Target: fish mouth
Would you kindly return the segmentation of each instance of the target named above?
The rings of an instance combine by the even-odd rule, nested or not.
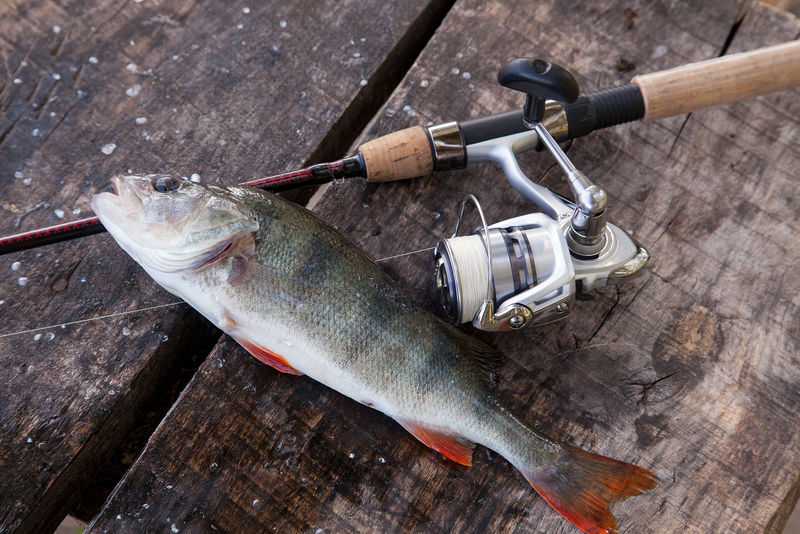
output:
[[[113,193],[107,191],[93,195],[91,202],[92,208],[105,225],[105,219],[113,220],[121,223],[124,219],[130,222],[136,219],[150,201],[150,196],[153,192],[150,176],[126,175],[116,175],[111,178]]]
[[[116,236],[127,235],[133,240],[142,228],[141,216],[146,206],[150,200],[149,197],[152,192],[150,177],[131,175],[115,175],[110,179],[113,192],[107,191],[93,195],[90,204],[93,210],[107,230]]]

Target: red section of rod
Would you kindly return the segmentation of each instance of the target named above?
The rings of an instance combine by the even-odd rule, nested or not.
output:
[[[104,232],[104,228],[97,217],[92,217],[79,220],[9,236],[0,239],[0,255],[27,249],[88,235]]]
[[[88,218],[0,238],[0,255],[37,247],[106,231],[97,217]],[[291,188],[296,186],[329,181],[333,179],[356,176],[361,174],[360,160],[354,157],[329,163],[325,163],[302,169],[238,184],[272,190]]]

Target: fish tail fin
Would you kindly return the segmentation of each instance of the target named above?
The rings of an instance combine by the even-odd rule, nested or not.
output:
[[[567,445],[563,445],[564,449],[551,465],[529,470],[521,469],[523,475],[552,508],[582,531],[591,534],[616,534],[617,524],[609,508],[610,504],[628,497],[640,494],[656,486],[658,478],[650,472],[635,465],[595,454]]]

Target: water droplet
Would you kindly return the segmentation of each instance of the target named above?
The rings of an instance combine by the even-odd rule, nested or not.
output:
[[[90,56],[88,59],[89,63],[94,64],[98,64],[98,58],[94,56]]]
[[[288,24],[286,20],[282,20],[281,22],[280,20],[280,27],[282,28],[286,28]]]
[[[351,454],[350,452],[348,456],[351,460],[352,459],[355,457],[355,454],[351,452]]]
[[[17,171],[14,173],[14,177],[18,179],[19,179],[23,178],[23,174],[21,171]]]
[[[173,486],[171,485],[167,485],[164,487],[168,490],[172,490]]]
[[[116,521],[117,519],[118,521],[122,519],[121,515],[117,515],[116,517]]]
[[[381,457],[380,456],[379,461],[381,464],[385,464],[386,462],[385,458]]]
[[[75,215],[79,215],[81,213],[81,209],[80,208],[76,208],[72,210],[72,214]]]
[[[249,383],[243,387],[243,391],[248,394],[255,394],[257,391],[256,387],[253,384]]]
[[[125,91],[127,96],[132,97],[137,96],[141,90],[141,85],[139,84],[134,84],[134,85],[130,87]]]
[[[451,69],[451,73],[456,75],[460,73],[460,69],[458,67],[454,67],[452,68]]]
[[[109,395],[113,396],[116,393],[114,389],[110,389],[109,391]]]
[[[3,305],[5,302],[3,299],[0,299],[0,305]]]
[[[358,51],[354,52],[353,52],[352,56],[355,58],[360,58],[361,56],[360,52],[356,52]]]
[[[391,108],[387,108],[384,110],[384,114],[388,117],[393,117],[395,114],[395,110]]]
[[[31,185],[32,181],[33,180],[29,177],[27,177],[22,180],[22,181],[24,185],[29,186]]]
[[[369,82],[365,79],[361,79],[359,83],[362,87],[367,85],[368,83]]]
[[[471,79],[471,73],[469,72],[463,72],[462,75],[463,78],[468,80]]]
[[[441,216],[442,215],[438,212],[434,212],[434,218],[435,220],[439,220]]]
[[[159,332],[158,335],[159,341],[162,343],[166,342],[169,339],[167,334],[163,332]]]
[[[32,442],[32,438],[28,437],[26,440],[26,443],[30,443]]]
[[[101,152],[107,155],[108,155],[112,154],[117,147],[116,143],[112,142],[101,147]]]
[[[196,183],[197,183],[201,182],[202,178],[201,177],[198,173],[192,173],[189,179],[193,182]]]
[[[13,82],[15,85],[19,85],[23,83],[23,80],[20,78],[15,78],[13,81]]]
[[[61,77],[59,73],[52,73],[51,75],[53,79],[57,81],[61,79]]]
[[[54,339],[55,335],[53,332],[47,332],[49,333],[45,334],[44,338],[46,341],[50,341]]]
[[[131,334],[131,330],[126,326],[122,328],[122,335],[124,336],[128,336]]]
[[[142,125],[147,123],[147,118],[145,117],[138,117],[135,119],[135,123],[138,125]]]
[[[657,46],[656,47],[653,52],[651,56],[653,59],[661,57],[665,55],[668,51],[668,47],[662,44]]]
[[[429,86],[429,80],[425,79],[421,81],[420,84],[421,87],[425,88]]]
[[[31,135],[35,137],[38,137],[42,135],[40,130],[37,128],[35,128],[31,131]]]
[[[60,219],[64,217],[65,213],[63,209],[58,208],[54,210],[54,214]]]
[[[42,335],[41,333],[38,333],[33,336],[34,341],[39,341],[41,339]]]
[[[258,499],[254,499],[252,503],[253,508],[258,509],[261,507],[261,501]]]
[[[170,528],[171,532],[175,534],[179,533],[180,532],[176,525],[173,523]]]
[[[212,364],[211,364],[213,368],[219,369],[223,367],[223,363],[222,359],[218,358],[215,358],[212,362]]]
[[[217,472],[219,468],[218,464],[215,462],[210,465],[209,470],[212,474]]]
[[[17,271],[20,269],[21,265],[22,264],[18,261],[16,261],[11,264],[11,270],[13,271]]]
[[[250,8],[246,6],[242,8],[242,12],[245,14],[249,14],[250,12]]]
[[[410,105],[406,105],[403,107],[403,111],[408,115],[406,116],[412,117],[416,116],[416,112]]]
[[[17,282],[19,286],[25,286],[28,282],[28,277],[20,277]]]
[[[80,89],[76,91],[76,95],[79,100],[86,100],[89,98],[89,94],[87,91],[81,90]]]

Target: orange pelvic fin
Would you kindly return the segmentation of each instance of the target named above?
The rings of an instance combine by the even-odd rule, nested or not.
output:
[[[410,433],[427,446],[441,453],[452,460],[462,465],[471,466],[472,450],[474,444],[470,442],[422,425],[413,421],[397,420]]]
[[[262,362],[271,366],[277,370],[284,373],[296,375],[304,374],[294,368],[281,356],[271,351],[253,343],[244,338],[234,337],[235,340],[246,349],[255,357]]]
[[[658,478],[648,471],[635,465],[598,455],[573,447],[565,445],[565,450],[549,467],[529,472],[522,470],[523,474],[533,487],[556,511],[582,531],[589,534],[617,534],[617,524],[609,508],[610,504],[634,495],[638,495],[656,486]]]

